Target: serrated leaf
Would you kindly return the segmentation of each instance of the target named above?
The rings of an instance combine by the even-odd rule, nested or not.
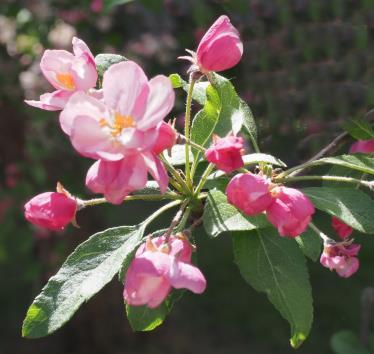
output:
[[[343,127],[352,137],[358,140],[364,140],[373,139],[374,137],[374,131],[371,123],[367,121],[358,119],[356,120],[351,120],[344,124]]]
[[[244,279],[257,291],[266,293],[269,300],[281,314],[289,323],[291,327],[291,345],[297,349],[307,337],[310,331],[313,318],[313,311],[311,289],[305,259],[301,251],[293,240],[280,237],[274,228],[260,229],[247,232],[238,232],[232,233],[235,260]]]
[[[335,354],[371,354],[364,346],[360,341],[358,337],[351,331],[345,330],[334,334],[331,340],[331,346]]]
[[[281,167],[287,167],[287,165],[281,160],[280,159],[268,154],[260,153],[252,153],[254,154],[249,154],[242,156],[245,165],[249,165],[261,163],[262,162]]]
[[[98,54],[95,58],[95,62],[97,71],[100,77],[102,78],[106,70],[112,65],[123,61],[127,61],[128,59],[121,55],[113,54],[108,54],[102,53],[104,54]]]
[[[337,217],[353,228],[361,232],[370,234],[374,233],[374,204],[372,198],[360,190],[351,188],[314,187],[301,189],[311,200],[316,208],[326,212],[329,214]]]
[[[56,275],[51,278],[30,307],[23,324],[22,335],[29,338],[37,338],[45,336],[55,331],[68,321],[83,303],[87,301],[107,284],[119,270],[127,256],[132,252],[142,239],[146,224],[142,224],[134,226],[125,226],[113,228],[95,234],[78,246],[66,260]]]
[[[251,216],[246,216],[239,212],[235,207],[228,203],[225,194],[217,190],[213,190],[208,193],[208,195],[204,209],[203,220],[205,230],[209,236],[215,237],[224,232],[231,231],[239,231],[252,230],[254,229],[268,227],[269,224],[264,214],[250,217]]]
[[[206,90],[209,85],[209,82],[205,81],[201,81],[196,83],[195,83],[192,96],[193,100],[194,100],[199,103],[199,104],[204,105],[206,100]],[[169,74],[169,78],[171,81],[174,89],[181,88],[183,88],[185,92],[188,92],[189,88],[189,83],[183,79],[182,78],[179,74]]]
[[[319,259],[322,249],[322,241],[320,237],[316,235],[314,231],[309,228],[304,232],[304,233],[297,237],[295,239],[298,245],[304,254],[304,255],[310,259],[315,262]]]

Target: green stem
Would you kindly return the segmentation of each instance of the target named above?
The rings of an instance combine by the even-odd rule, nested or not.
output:
[[[332,243],[335,241],[330,238],[317,227],[314,223],[310,222],[309,225],[309,226],[324,242],[325,243]]]
[[[192,75],[190,75],[189,84],[189,88],[186,101],[185,122],[185,127],[184,132],[185,136],[189,139],[190,137],[190,133],[191,113],[192,99],[193,91],[195,83],[195,80]],[[187,144],[185,144],[185,162],[186,160],[185,167],[185,171],[187,186],[189,186],[189,188],[192,188],[192,181],[190,173],[190,163],[189,158],[190,146]]]
[[[181,142],[189,145],[193,147],[202,152],[204,152],[207,150],[204,147],[194,142],[185,136],[181,134],[179,134],[180,139],[181,137]]]
[[[183,202],[180,200],[176,200],[174,201],[169,203],[163,206],[147,218],[144,222],[144,223],[148,225],[149,224],[152,222],[166,211],[172,208],[181,204]]]
[[[279,176],[277,176],[274,180],[275,183],[285,183],[292,182],[307,181],[311,180],[326,181],[330,181],[346,183],[355,184],[359,184],[369,188],[373,188],[373,182],[368,181],[364,181],[359,179],[349,177],[337,176],[301,176],[284,178]]]
[[[194,193],[195,196],[199,195],[200,192],[203,187],[204,186],[207,179],[210,174],[213,170],[215,166],[213,165],[215,164],[210,163],[204,172],[200,180],[200,181],[195,190]]]
[[[282,178],[289,175],[292,176],[293,173],[297,171],[298,171],[298,173],[302,170],[303,170],[311,166],[311,165],[315,165],[315,162],[313,161],[308,161],[304,163],[291,168],[285,171],[284,171],[277,176]]]
[[[168,171],[170,172],[172,176],[181,187],[182,191],[180,191],[188,195],[191,194],[190,191],[190,190],[186,183],[183,179],[179,174],[177,170],[166,160],[166,158],[161,155],[160,154],[161,159],[163,162]]]

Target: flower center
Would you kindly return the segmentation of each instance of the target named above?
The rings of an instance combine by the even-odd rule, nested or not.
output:
[[[73,90],[76,88],[74,80],[71,74],[69,73],[58,73],[56,76],[57,81],[62,85],[69,90]]]
[[[121,134],[122,130],[126,128],[135,127],[135,123],[134,119],[130,116],[124,116],[119,113],[116,112],[112,123],[109,123],[106,119],[102,118],[99,122],[100,126],[103,127],[108,127],[110,130],[110,132],[113,137],[117,137]]]

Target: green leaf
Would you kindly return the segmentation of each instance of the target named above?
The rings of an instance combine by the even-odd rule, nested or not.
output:
[[[126,60],[128,59],[123,56],[115,54],[98,54],[95,58],[95,62],[97,70],[98,73],[101,78],[103,77],[105,71],[112,65]]]
[[[122,5],[133,1],[135,0],[104,0],[104,11],[107,11],[116,6]]]
[[[344,167],[355,170],[370,174],[374,174],[374,154],[366,154],[359,153],[352,155],[344,155],[332,157],[328,157],[317,160],[312,162],[309,166],[315,166],[325,164],[331,164]]]
[[[166,150],[163,154],[165,158],[171,165],[175,166],[184,165],[185,163],[185,145],[177,145],[177,144],[172,147],[170,156]],[[193,158],[193,156],[191,152],[190,151],[190,162]]]
[[[281,314],[289,323],[291,327],[291,345],[296,348],[299,347],[309,334],[313,318],[313,311],[311,289],[305,259],[302,253],[293,240],[280,237],[274,228],[265,228],[267,229],[255,230],[248,232],[238,232],[232,233],[235,260],[243,277],[255,290],[266,293],[269,300]]]
[[[51,278],[30,307],[23,324],[22,333],[23,337],[36,338],[45,336],[55,331],[68,321],[83,303],[87,301],[107,284],[119,270],[126,258],[139,244],[143,236],[146,223],[134,226],[125,226],[113,228],[95,234],[77,247],[64,263],[56,275]]]
[[[306,231],[298,237],[294,238],[305,256],[315,262],[319,259],[322,249],[322,241],[320,237],[316,235],[314,231],[309,228]]]
[[[204,210],[203,219],[204,227],[208,235],[214,237],[218,236],[221,233],[229,231],[239,231],[252,230],[254,229],[268,227],[269,224],[264,214],[261,214],[257,216],[246,216],[239,212],[235,207],[228,203],[225,194],[217,190],[211,190],[208,194]]]
[[[352,137],[358,140],[364,140],[373,139],[374,137],[374,131],[371,124],[367,121],[360,119],[362,120],[356,119],[358,120],[351,120],[344,124],[343,127]]]
[[[366,180],[367,176],[363,173],[357,170],[352,169],[348,168],[338,165],[333,165],[329,170],[327,174],[327,175],[332,176],[338,176],[355,178],[361,180]],[[330,181],[323,181],[322,186],[344,188],[346,187],[346,185],[341,183],[342,182]]]
[[[358,337],[352,331],[346,330],[334,334],[331,340],[331,346],[335,354],[371,354],[364,346],[360,341]]]
[[[150,331],[161,325],[168,314],[169,313],[169,309],[166,302],[163,302],[158,308],[151,309],[146,306],[132,306],[126,305],[126,309],[127,317],[131,326],[134,331]]]
[[[361,232],[370,234],[374,233],[374,204],[372,199],[366,194],[360,190],[351,188],[314,187],[301,189],[311,200],[316,208],[326,212],[329,214],[337,217],[353,228]]]
[[[261,163],[262,162],[281,167],[287,167],[287,166],[284,162],[277,158],[271,155],[262,153],[252,153],[254,154],[249,154],[245,155],[242,157],[245,165],[249,165]]]

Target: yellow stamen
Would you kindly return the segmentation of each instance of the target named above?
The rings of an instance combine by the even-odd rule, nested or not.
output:
[[[58,73],[56,76],[57,81],[66,88],[70,90],[74,90],[76,88],[75,85],[74,79],[70,73]]]
[[[136,126],[135,125],[134,119],[130,116],[123,116],[119,113],[115,113],[114,123],[112,127],[112,131],[111,135],[115,137],[120,135],[123,129],[128,128]]]

